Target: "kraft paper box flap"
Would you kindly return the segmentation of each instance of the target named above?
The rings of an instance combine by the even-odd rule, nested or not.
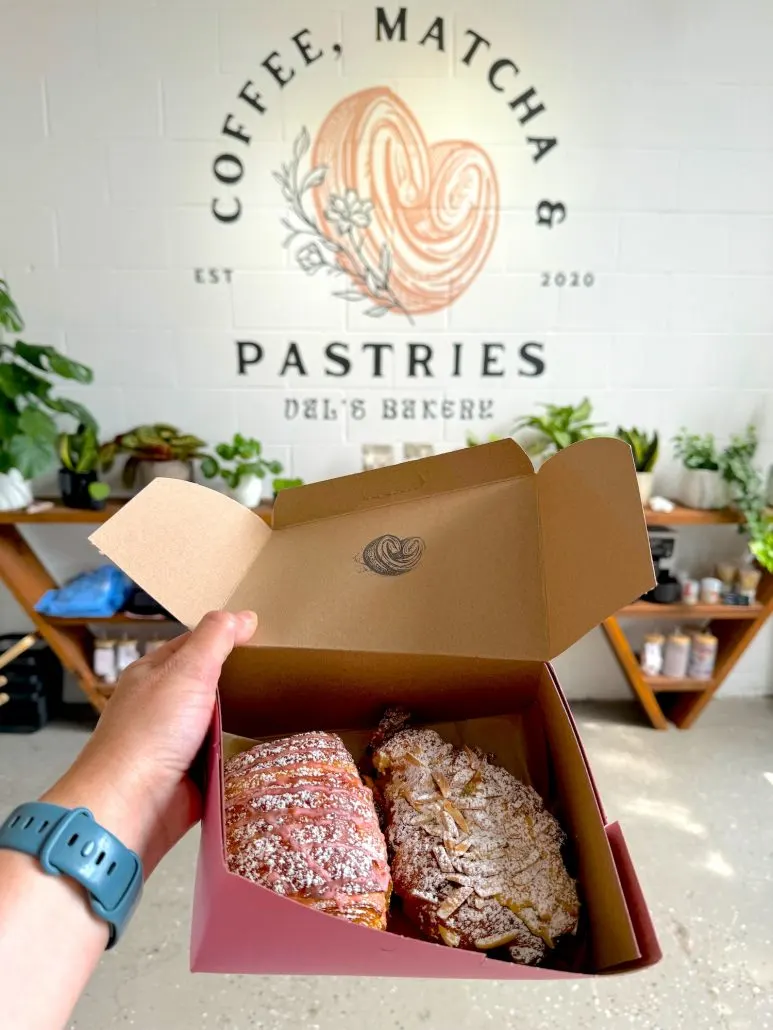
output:
[[[379,469],[283,492],[277,497],[272,522],[275,529],[323,518],[343,515],[359,511],[462,489],[468,489],[501,480],[535,476],[533,466],[527,454],[511,440]]]
[[[208,608],[255,609],[260,619],[259,643],[264,648],[414,655],[446,655],[542,662],[552,659],[591,627],[653,585],[652,563],[630,450],[622,441],[596,440],[575,446],[548,462],[537,476],[524,452],[511,440],[293,490],[279,496],[273,532],[254,515],[211,490],[173,481],[156,481],[91,537],[95,544],[185,624],[193,625]]]
[[[549,626],[550,660],[556,657],[603,620],[656,585],[647,530],[635,477],[630,447],[621,440],[602,438],[575,444],[557,454],[544,465],[538,475],[543,564]]]
[[[95,546],[186,626],[194,627],[207,611],[224,608],[244,573],[270,538],[271,532],[262,519],[237,502],[215,491],[177,480],[156,479],[89,538]]]

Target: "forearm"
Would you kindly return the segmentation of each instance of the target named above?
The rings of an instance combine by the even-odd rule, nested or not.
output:
[[[2,1025],[19,1030],[54,1030],[65,1025],[83,989],[102,956],[108,940],[108,924],[93,915],[84,889],[64,876],[47,876],[37,859],[0,848],[0,996],[2,1000]],[[148,851],[148,829],[139,814],[143,806],[130,803],[109,768],[98,769],[87,753],[42,800],[67,808],[84,807],[90,809],[97,821],[145,859]]]
[[[0,850],[0,994],[2,998],[3,1024],[16,1030],[52,1030],[64,1026],[81,992],[105,948],[109,936],[106,924],[92,915],[82,888],[64,878],[45,875],[36,859],[14,852]]]

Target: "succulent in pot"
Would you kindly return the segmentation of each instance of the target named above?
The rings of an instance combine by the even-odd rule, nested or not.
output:
[[[222,443],[216,446],[214,455],[204,455],[201,466],[202,474],[208,479],[221,478],[233,498],[248,507],[253,508],[260,504],[264,477],[268,474],[277,475],[284,470],[280,462],[264,460],[262,445],[259,441],[236,434],[230,443]]]
[[[659,455],[659,437],[657,431],[650,436],[646,432],[636,428],[626,429],[619,427],[616,435],[630,445],[632,451],[642,503],[645,508],[649,503],[652,494],[653,482],[653,471]]]
[[[102,510],[110,491],[109,485],[99,481],[98,474],[99,462],[99,444],[95,426],[82,424],[74,434],[60,434],[58,448],[60,457],[59,484],[63,502],[66,507],[89,510]]]
[[[719,509],[725,507],[729,500],[728,488],[720,468],[721,456],[717,448],[713,434],[698,435],[689,433],[685,428],[674,438],[674,454],[683,464],[676,498],[687,507],[705,510]]]
[[[160,423],[139,426],[102,445],[100,452],[100,462],[107,471],[111,469],[118,456],[124,454],[128,456],[123,470],[122,479],[125,487],[140,490],[155,478],[162,477],[191,481],[193,477],[193,459],[203,457],[204,441],[193,435],[183,433],[172,425]]]

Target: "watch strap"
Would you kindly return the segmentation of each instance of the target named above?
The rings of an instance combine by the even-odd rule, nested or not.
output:
[[[89,810],[84,808],[69,809],[43,802],[30,802],[17,807],[0,827],[0,847],[21,852],[38,859],[45,872],[50,875],[65,875],[84,887],[87,892],[92,910],[110,926],[109,950],[116,943],[139,901],[142,889],[143,875],[141,859],[112,834],[97,823]]]

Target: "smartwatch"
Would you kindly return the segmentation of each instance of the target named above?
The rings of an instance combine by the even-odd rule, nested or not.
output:
[[[65,875],[85,888],[92,911],[108,924],[110,933],[107,949],[112,948],[118,940],[140,900],[143,882],[143,872],[140,858],[113,835],[98,824],[89,810],[84,808],[70,809],[42,802],[30,802],[17,807],[0,827],[0,848],[21,852],[37,859],[47,875]]]

